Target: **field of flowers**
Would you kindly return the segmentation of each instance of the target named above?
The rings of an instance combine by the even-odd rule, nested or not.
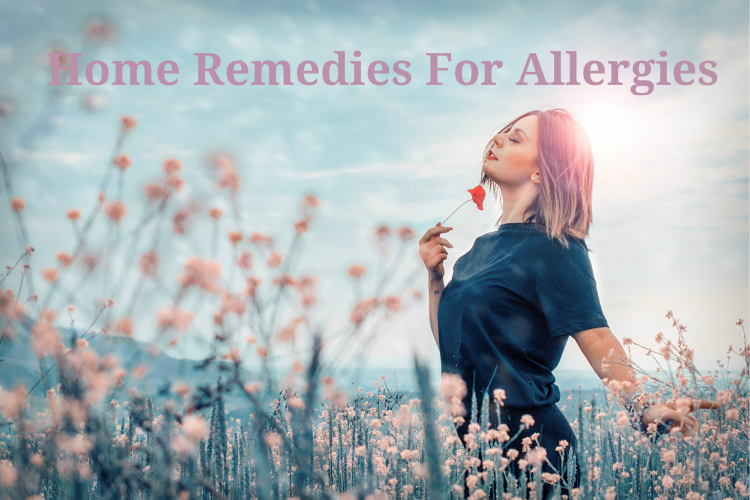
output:
[[[123,199],[123,182],[131,165],[126,140],[138,127],[135,118],[122,117],[117,141],[90,214],[74,208],[65,214],[74,232],[73,249],[56,253],[57,266],[39,270],[33,266],[34,244],[25,225],[23,193],[15,193],[5,158],[0,158],[9,204],[4,213],[14,218],[22,254],[0,277],[0,372],[9,349],[21,346],[35,353],[37,382],[0,388],[0,497],[14,499],[116,499],[146,498],[213,499],[358,498],[368,499],[461,498],[541,499],[543,484],[553,484],[556,498],[599,499],[738,499],[750,496],[748,380],[750,376],[750,351],[742,319],[736,323],[746,339],[741,350],[727,350],[739,356],[743,371],[733,380],[722,362],[714,374],[700,374],[684,338],[685,327],[668,311],[677,341],[658,333],[655,350],[624,339],[627,348],[645,348],[659,367],[653,377],[637,366],[640,386],[687,414],[690,398],[715,400],[722,408],[694,413],[701,426],[694,439],[679,432],[660,436],[635,432],[610,393],[600,405],[569,389],[566,404],[576,412],[573,427],[579,443],[578,457],[563,440],[554,458],[526,437],[523,455],[508,447],[524,429],[489,428],[490,397],[501,407],[502,390],[464,410],[459,403],[467,388],[457,379],[445,375],[437,395],[422,361],[413,359],[419,390],[414,395],[395,389],[384,376],[350,398],[338,386],[326,360],[339,360],[343,354],[361,356],[387,322],[411,305],[426,307],[409,279],[397,283],[393,278],[416,234],[411,228],[377,227],[374,238],[390,258],[374,292],[366,294],[358,281],[369,270],[363,264],[348,267],[357,299],[344,328],[336,332],[323,332],[311,318],[316,305],[316,277],[292,272],[305,236],[310,231],[321,201],[312,194],[302,198],[288,251],[278,252],[270,235],[242,230],[242,211],[236,202],[241,180],[233,159],[224,154],[213,155],[209,166],[232,214],[215,207],[182,206],[175,198],[184,185],[179,159],[164,159],[160,177],[144,186],[145,203]],[[201,345],[206,358],[191,364],[195,373],[212,371],[212,381],[202,384],[166,383],[149,395],[137,389],[138,381],[155,368],[154,357],[191,337]],[[169,238],[181,238],[200,222],[212,226],[210,255],[196,255],[176,264],[160,250]],[[148,348],[138,351],[126,367],[114,353],[115,339],[131,337],[142,324],[151,324]],[[271,365],[296,342],[310,345],[281,379]],[[463,414],[473,422],[465,443],[460,443],[453,425]],[[227,416],[226,401],[241,396],[247,409],[241,418]],[[94,287],[107,293],[92,309],[81,291]],[[578,468],[583,483],[562,497],[562,487],[571,484]],[[72,336],[62,334],[58,316],[69,317]],[[42,297],[35,292],[39,277],[48,283]],[[104,228],[104,241],[93,241],[94,227]],[[126,224],[137,207],[144,215],[139,220]],[[545,460],[559,473],[540,473]],[[165,305],[150,311],[157,295]],[[219,262],[217,255],[231,255],[229,262]],[[533,418],[525,418],[525,425],[534,428]],[[149,315],[151,323],[134,321]]]

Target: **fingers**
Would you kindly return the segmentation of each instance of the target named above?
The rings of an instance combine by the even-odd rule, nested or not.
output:
[[[695,436],[697,432],[699,423],[695,418],[688,415],[684,415],[678,411],[672,410],[666,410],[657,421],[666,422],[669,420],[673,421],[672,429],[678,428],[677,429],[691,437]]]
[[[717,409],[721,407],[722,406],[718,403],[712,401],[706,400],[700,400],[700,409]]]
[[[419,244],[425,243],[431,240],[433,236],[435,236],[452,230],[452,227],[448,227],[436,226],[428,229],[420,240]]]
[[[429,267],[433,267],[439,263],[447,259],[448,255],[447,250],[443,247],[438,245],[432,250],[431,254],[426,263]]]
[[[442,278],[443,272],[443,263],[447,258],[447,252],[444,251],[432,257],[425,262],[427,269],[433,272],[438,271],[438,276]],[[441,246],[436,248],[442,248]]]
[[[435,236],[437,237],[433,237],[432,242],[435,242],[441,245],[446,246],[449,248],[453,248],[453,245],[447,240],[441,237]]]

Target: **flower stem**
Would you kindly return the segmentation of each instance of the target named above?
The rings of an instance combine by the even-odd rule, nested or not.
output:
[[[441,223],[440,222],[440,226],[444,226],[445,222],[447,222],[447,221],[457,210],[470,201],[473,201],[470,199],[463,203],[455,210]]]

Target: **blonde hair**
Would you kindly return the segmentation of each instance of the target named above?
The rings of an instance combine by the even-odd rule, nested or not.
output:
[[[559,107],[548,111],[536,110],[528,112],[517,117],[500,130],[502,134],[508,132],[516,122],[527,116],[534,115],[538,116],[538,157],[536,165],[540,173],[540,193],[524,213],[524,221],[533,224],[550,238],[555,238],[568,249],[567,235],[581,240],[588,236],[589,227],[593,220],[592,209],[592,192],[594,172],[593,156],[589,138],[572,113]],[[499,188],[482,170],[480,181],[482,185],[490,183],[490,189],[497,199]],[[483,157],[485,158],[492,143],[491,140],[485,148]],[[496,225],[500,224],[499,218]]]

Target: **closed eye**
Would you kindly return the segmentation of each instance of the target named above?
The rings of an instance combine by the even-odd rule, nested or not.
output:
[[[512,138],[509,138],[509,140],[515,142],[515,143],[519,143],[521,142],[517,140]]]

